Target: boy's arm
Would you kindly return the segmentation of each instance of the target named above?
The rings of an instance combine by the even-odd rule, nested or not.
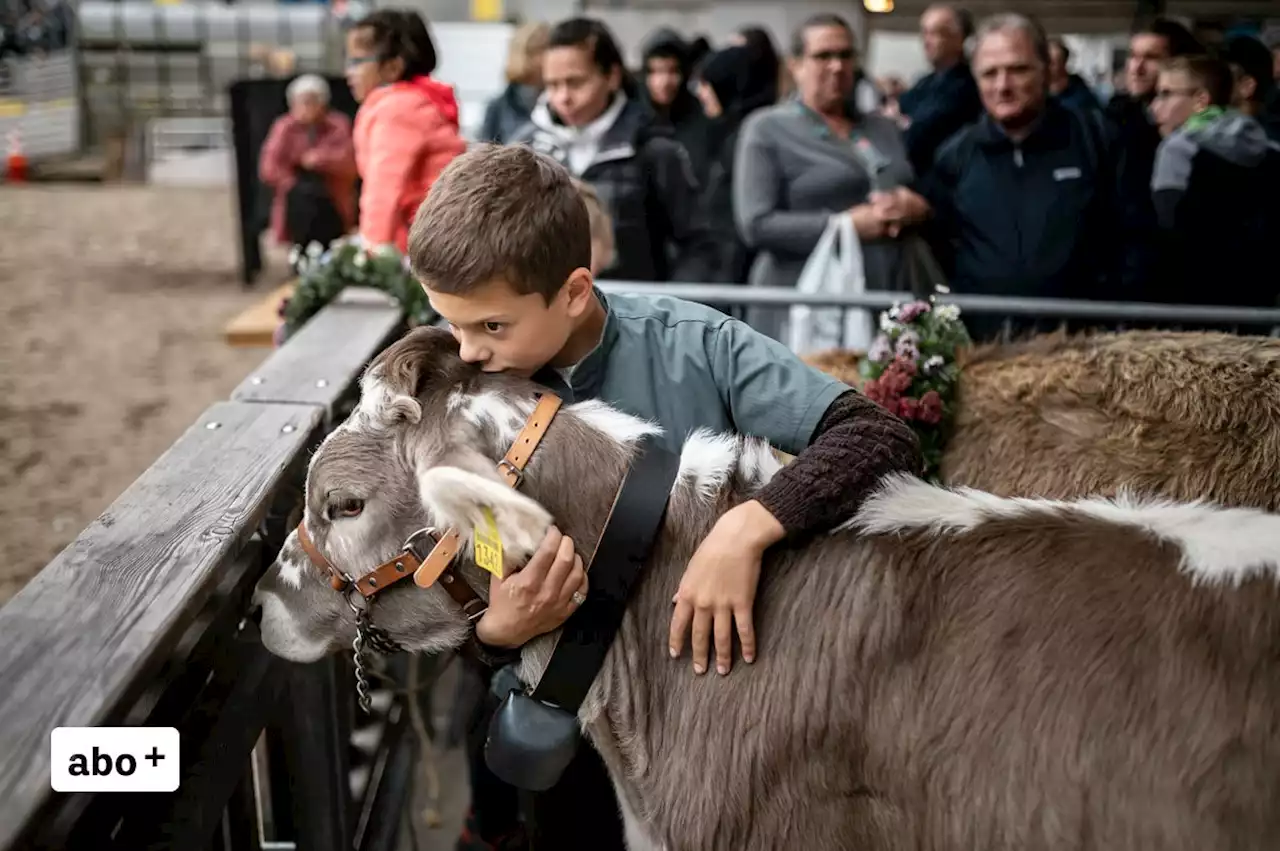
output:
[[[679,657],[690,634],[694,673],[706,672],[713,634],[716,671],[728,674],[732,656],[732,635],[737,632],[745,661],[754,660],[755,640],[752,612],[764,551],[787,537],[831,528],[849,517],[888,472],[919,472],[921,465],[918,441],[909,427],[842,383],[805,364],[786,347],[733,319],[707,331],[707,354],[716,384],[739,433],[765,438],[775,447],[798,456],[751,499],[722,514],[691,559],[675,597],[668,639],[671,656]]]
[[[828,530],[853,516],[884,475],[895,472],[918,473],[922,467],[919,441],[913,430],[902,421],[851,388],[833,401],[817,426],[812,443],[776,475],[757,495],[756,501],[775,518],[788,537]]]

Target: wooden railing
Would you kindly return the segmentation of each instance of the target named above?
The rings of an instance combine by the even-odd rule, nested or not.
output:
[[[362,730],[363,749],[350,744],[357,723],[349,661],[339,656],[306,667],[285,663],[248,637],[243,618],[251,590],[300,516],[306,462],[315,446],[351,409],[363,365],[403,330],[399,309],[352,290],[321,312],[224,400],[208,408],[181,438],[0,611],[0,849],[182,849],[286,849],[305,851],[389,848],[396,835],[416,748],[403,693],[383,692],[373,730]],[[51,732],[57,727],[176,726],[181,733],[180,786],[175,793],[56,793],[51,790]],[[409,660],[394,657],[388,664],[401,674]]]

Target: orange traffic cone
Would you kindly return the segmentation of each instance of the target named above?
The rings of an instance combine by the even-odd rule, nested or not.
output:
[[[28,181],[28,161],[22,151],[20,131],[16,130],[10,132],[8,139],[8,152],[6,162],[6,178],[8,182],[19,183]]]

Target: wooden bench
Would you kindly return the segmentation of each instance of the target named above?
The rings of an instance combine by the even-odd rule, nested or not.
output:
[[[282,301],[294,292],[295,282],[291,281],[273,290],[259,301],[247,308],[232,319],[224,328],[224,334],[227,344],[238,347],[272,347],[274,332],[280,323],[279,308]]]

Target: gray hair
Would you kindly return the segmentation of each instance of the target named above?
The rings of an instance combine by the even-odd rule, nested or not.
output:
[[[999,32],[1015,31],[1024,33],[1031,43],[1036,57],[1046,69],[1049,64],[1049,53],[1048,38],[1042,26],[1032,18],[1018,13],[1002,13],[985,18],[979,25],[975,34],[974,49],[975,53],[989,35]]]
[[[330,100],[330,87],[324,78],[315,74],[304,74],[294,79],[288,86],[286,90],[286,100],[291,105],[298,99],[308,95],[314,95],[322,105],[327,105]]]

